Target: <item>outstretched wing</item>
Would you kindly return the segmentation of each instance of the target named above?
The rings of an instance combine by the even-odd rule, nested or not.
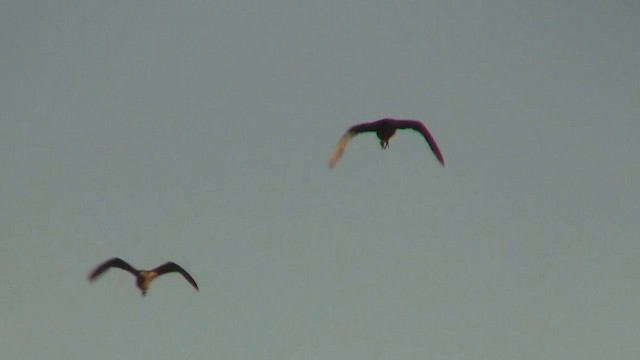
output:
[[[330,159],[329,164],[329,168],[334,168],[342,156],[347,144],[351,138],[360,133],[365,132],[377,131],[379,126],[378,121],[373,121],[375,122],[370,122],[357,124],[351,127],[343,134],[338,143]]]
[[[347,132],[354,134],[352,135],[358,134],[364,132],[373,132],[377,131],[386,119],[377,120],[377,121],[362,123],[354,125],[347,130]]]
[[[417,120],[398,120],[394,123],[397,129],[412,129],[422,134],[434,154],[443,167],[444,165],[444,161],[443,156],[435,140],[423,123]]]
[[[348,142],[356,134],[350,133],[352,132],[346,131],[340,139],[330,159],[329,164],[329,168],[333,169],[342,156]]]
[[[172,262],[168,262],[150,271],[156,272],[160,276],[164,274],[175,272],[180,274],[197,290],[199,290],[198,286],[195,281],[192,277],[188,272],[178,265]]]
[[[122,259],[116,257],[110,259],[103,263],[98,266],[90,273],[89,278],[90,281],[94,281],[111,267],[119,268],[128,272],[135,276],[139,275],[138,274],[138,270],[134,268]]]

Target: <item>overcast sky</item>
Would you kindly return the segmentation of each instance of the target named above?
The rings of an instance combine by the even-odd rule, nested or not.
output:
[[[632,359],[640,353],[640,155],[640,3],[636,1],[384,1],[380,0],[268,1],[32,1],[0,3],[0,333],[0,348],[6,359],[474,359]],[[440,145],[447,167],[440,166],[418,133],[399,131],[384,152],[373,133],[353,138],[334,171],[326,165],[337,140],[351,124],[387,117],[422,119]],[[171,259],[186,268],[201,286],[198,293],[176,274],[160,277],[142,299],[132,276],[115,268],[93,284],[86,277],[95,264],[117,255],[141,268],[151,268]]]

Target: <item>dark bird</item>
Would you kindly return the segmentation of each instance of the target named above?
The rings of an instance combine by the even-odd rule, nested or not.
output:
[[[89,275],[89,281],[93,282],[110,268],[115,267],[127,271],[136,277],[136,285],[141,291],[143,296],[145,296],[152,281],[159,276],[164,274],[176,272],[181,274],[195,289],[199,291],[198,285],[188,272],[178,265],[172,262],[168,262],[151,270],[142,270],[136,269],[120,258],[115,257],[110,259],[96,267]]]
[[[423,123],[417,120],[398,120],[389,118],[385,118],[376,121],[358,124],[351,127],[342,135],[329,162],[329,167],[334,168],[339,160],[342,156],[349,140],[358,134],[366,132],[375,132],[380,140],[380,146],[384,149],[388,148],[390,139],[398,129],[411,129],[417,131],[424,137],[432,151],[442,166],[444,166],[444,160],[442,155],[435,140]]]

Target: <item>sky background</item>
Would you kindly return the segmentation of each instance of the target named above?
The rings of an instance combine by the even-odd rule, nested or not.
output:
[[[629,359],[640,354],[640,187],[640,1],[342,1],[129,1],[7,1],[0,3],[0,348],[7,359]],[[399,131],[384,152],[373,134],[360,135],[351,141],[342,160],[332,172],[326,164],[337,141],[350,124],[387,117],[422,119],[440,145],[447,167],[441,168],[419,134]],[[198,293],[176,274],[158,279],[143,299],[129,274],[113,269],[92,285],[86,275],[95,265],[117,255],[139,268],[151,268],[171,259],[186,268],[201,286]]]

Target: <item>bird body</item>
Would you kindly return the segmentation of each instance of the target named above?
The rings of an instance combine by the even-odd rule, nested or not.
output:
[[[165,274],[174,272],[179,273],[197,290],[199,290],[198,285],[188,272],[178,265],[173,262],[168,262],[151,270],[140,270],[133,267],[120,258],[114,257],[97,266],[89,275],[89,279],[92,283],[105,272],[109,269],[113,267],[127,271],[136,277],[136,286],[141,290],[142,296],[145,296],[153,280],[158,277]]]
[[[142,291],[143,295],[145,295],[149,288],[151,284],[151,282],[159,275],[155,272],[151,271],[140,271],[137,276],[136,279],[136,286]]]
[[[421,121],[415,120],[401,120],[388,118],[384,118],[376,121],[357,124],[351,127],[342,135],[330,160],[329,164],[330,168],[334,168],[339,160],[342,156],[349,140],[358,134],[366,132],[375,132],[380,141],[380,145],[382,149],[388,149],[390,140],[398,129],[411,129],[420,133],[424,137],[432,151],[442,166],[444,166],[444,159],[435,140]]]

